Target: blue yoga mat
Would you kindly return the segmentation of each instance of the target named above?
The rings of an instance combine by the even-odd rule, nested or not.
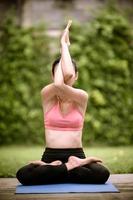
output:
[[[107,182],[104,184],[84,184],[66,183],[58,184],[40,185],[28,186],[18,185],[16,188],[16,194],[31,194],[54,193],[79,193],[102,192],[119,192],[118,189],[111,183]]]

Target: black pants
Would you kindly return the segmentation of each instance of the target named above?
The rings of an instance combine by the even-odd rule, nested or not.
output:
[[[69,156],[74,155],[72,156],[76,156],[80,158],[85,158],[85,155],[82,148],[68,149],[58,149],[46,148],[42,156],[42,161],[49,163],[56,160],[59,160],[63,162],[63,164],[56,166],[49,165],[45,165],[29,164],[23,167],[18,170],[16,176],[20,183],[24,185],[35,185],[42,184],[63,183],[67,182],[72,183],[94,183],[101,184],[106,182],[110,174],[108,169],[104,166],[100,164],[96,163],[92,163],[81,167],[77,167],[69,171],[67,169],[65,164],[68,160]]]

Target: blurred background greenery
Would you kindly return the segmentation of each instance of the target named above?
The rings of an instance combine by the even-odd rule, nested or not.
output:
[[[115,8],[110,7],[103,11],[91,22],[87,23],[83,26],[73,26],[72,37],[73,44],[71,49],[73,57],[78,61],[79,71],[80,77],[77,85],[80,86],[86,90],[90,96],[86,118],[84,141],[87,142],[92,142],[96,141],[103,142],[103,141],[111,145],[122,145],[133,144],[133,74],[133,32],[132,27],[128,20],[118,12]]]
[[[79,70],[79,78],[74,87],[82,88],[88,92],[89,98],[83,132],[83,143],[86,155],[101,157],[112,173],[133,173],[133,161],[132,157],[133,149],[133,80],[133,32],[132,19],[133,15],[131,5],[127,11],[124,6],[120,8],[112,0],[108,0],[106,5],[97,9],[93,9],[93,16],[89,17],[91,11],[84,7],[87,2],[91,5],[99,2],[103,3],[105,1],[82,1],[82,6],[80,1],[61,1],[51,0],[57,4],[53,13],[46,11],[49,7],[49,1],[36,1],[24,0],[12,1],[0,1],[0,5],[9,5],[17,2],[18,9],[8,10],[0,23],[0,161],[0,177],[14,177],[17,169],[31,160],[40,159],[45,145],[43,115],[40,91],[43,87],[51,82],[51,65],[55,58],[59,56],[60,50],[59,38],[60,32],[54,30],[55,26],[62,31],[69,18],[73,19],[71,16],[75,14],[77,21],[74,18],[70,33],[70,39],[71,43],[70,50],[72,57],[76,62]],[[43,13],[47,23],[36,24],[41,12]],[[21,10],[27,10],[28,14],[23,14],[25,18],[24,23],[20,23],[22,16]],[[77,3],[83,12],[79,12],[73,10]],[[50,27],[53,27],[53,32],[57,37],[51,37]],[[66,17],[60,17],[63,10],[68,10],[64,12]],[[119,5],[130,0],[126,1],[118,1]],[[45,14],[52,18],[46,18]],[[83,23],[81,18],[85,18]],[[36,12],[30,12],[32,9]],[[29,23],[34,21],[33,25]],[[17,21],[16,18],[16,10],[17,12]],[[59,7],[61,12],[59,14]]]
[[[89,99],[87,111],[85,119],[83,141],[84,145],[88,146],[95,143],[103,143],[109,145],[129,145],[133,144],[133,68],[133,32],[132,25],[127,15],[122,13],[117,7],[112,5],[106,7],[99,12],[97,12],[92,20],[82,24],[74,21],[70,33],[70,37],[71,43],[70,50],[72,57],[76,60],[79,71],[79,79],[75,86],[83,89],[87,91],[89,95]],[[52,54],[50,50],[51,41],[49,37],[46,33],[46,27],[43,25],[31,27],[25,27],[18,25],[14,19],[13,14],[9,13],[2,22],[0,26],[0,145],[9,144],[44,144],[44,132],[43,117],[41,101],[40,90],[51,81],[51,67],[52,61],[59,55],[59,50]]]

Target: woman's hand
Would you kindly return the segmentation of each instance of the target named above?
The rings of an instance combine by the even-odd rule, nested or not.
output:
[[[66,44],[69,46],[70,45],[69,34],[69,29],[72,23],[72,22],[73,21],[69,20],[66,27],[63,32],[62,36],[61,37],[61,45]]]

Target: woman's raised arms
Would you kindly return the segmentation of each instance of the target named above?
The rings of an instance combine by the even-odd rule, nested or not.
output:
[[[83,107],[83,106],[87,104],[88,96],[87,92],[83,91],[85,90],[77,89],[72,87],[73,84],[76,79],[77,75],[74,69],[73,62],[72,64],[71,58],[68,47],[69,39],[69,28],[71,24],[69,21],[61,38],[61,43],[62,47],[61,54],[61,58],[59,62],[55,67],[54,72],[54,81],[53,83],[48,85],[42,89],[41,93],[44,98],[44,101],[47,102],[50,100],[52,100],[55,96],[59,96],[61,100],[66,99],[64,100],[70,99],[73,101],[74,101]],[[65,78],[70,81],[69,84],[64,84],[66,83]]]

